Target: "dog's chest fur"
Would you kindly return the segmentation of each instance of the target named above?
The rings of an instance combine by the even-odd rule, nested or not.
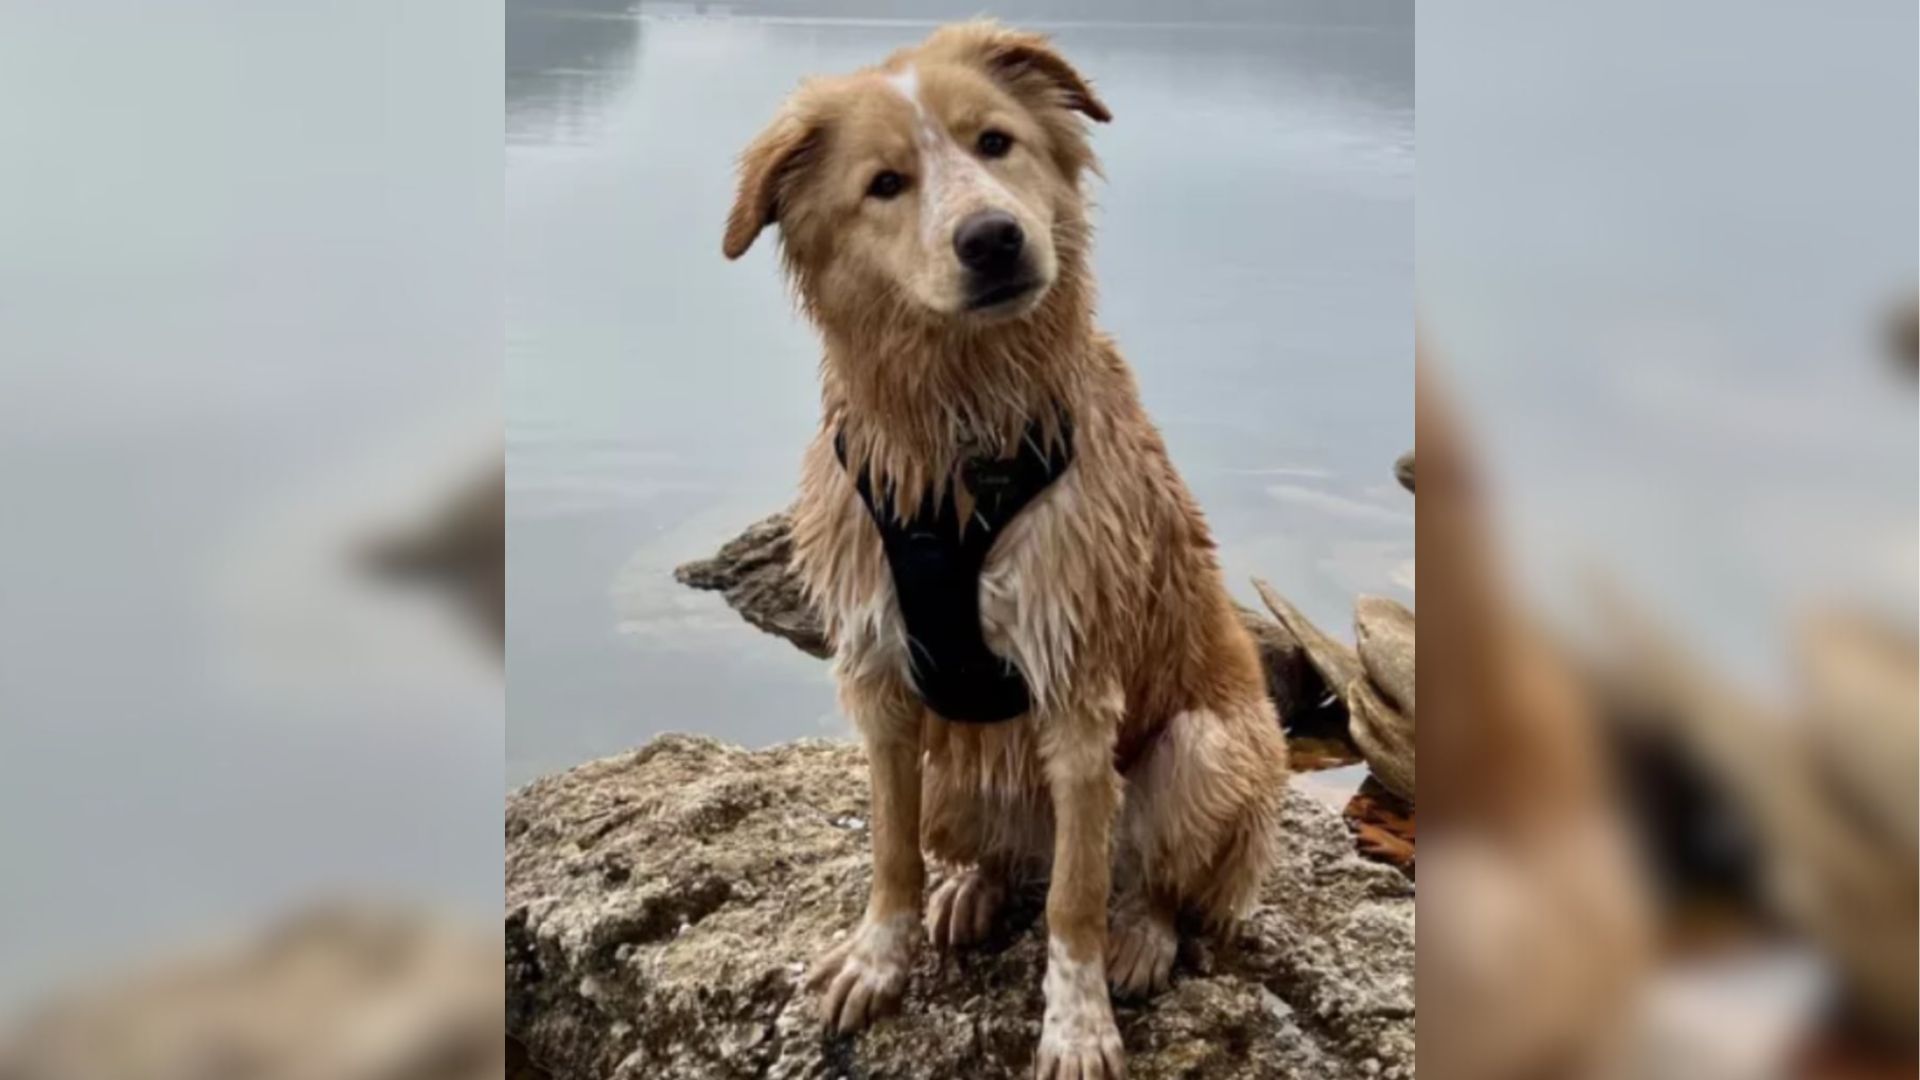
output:
[[[1090,612],[1082,610],[1095,591],[1093,556],[1075,520],[1085,511],[1085,461],[1076,460],[1011,520],[992,545],[979,579],[979,606],[983,637],[991,651],[1013,663],[1025,678],[1035,710],[1043,710],[1068,694]],[[894,586],[879,534],[852,482],[828,448],[823,457],[818,444],[809,455],[809,481],[796,514],[796,569],[825,621],[843,672],[857,677],[908,672],[911,646],[894,596]]]

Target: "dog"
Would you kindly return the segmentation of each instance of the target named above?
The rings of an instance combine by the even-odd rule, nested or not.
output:
[[[873,879],[865,917],[810,975],[828,1031],[850,1033],[900,1005],[921,928],[941,950],[980,942],[1011,892],[1046,877],[1049,945],[1037,1077],[1116,1078],[1126,1070],[1109,994],[1144,996],[1167,986],[1183,928],[1226,927],[1253,902],[1276,845],[1288,756],[1256,649],[1224,587],[1207,524],[1174,468],[1115,343],[1095,328],[1085,176],[1097,169],[1086,122],[1112,119],[1090,83],[1042,37],[978,21],[944,28],[868,70],[804,82],[743,154],[722,251],[738,259],[765,228],[777,225],[785,271],[824,344],[821,429],[806,451],[794,522],[794,567],[833,641],[839,699],[862,735],[871,767]],[[921,911],[929,855],[944,874]]]

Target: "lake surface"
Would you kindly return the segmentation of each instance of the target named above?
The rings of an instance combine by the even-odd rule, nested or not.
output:
[[[928,3],[875,7],[887,17],[815,19],[789,5],[574,7],[509,3],[506,46],[506,362],[503,397],[508,468],[508,784],[634,745],[659,731],[689,729],[756,746],[803,735],[845,734],[825,665],[739,621],[717,597],[676,586],[670,572],[792,499],[800,451],[816,425],[818,343],[792,309],[769,242],[732,264],[718,253],[736,156],[802,76],[868,65],[965,10]],[[1210,516],[1233,592],[1251,602],[1250,575],[1263,575],[1329,629],[1345,634],[1359,592],[1413,601],[1413,500],[1393,483],[1391,462],[1412,445],[1414,105],[1412,4],[1203,4],[1204,21],[1161,23],[1152,4],[1056,5],[1002,12],[1005,21],[1050,30],[1116,114],[1094,134],[1107,179],[1095,182],[1100,323],[1120,340],[1179,467]]]

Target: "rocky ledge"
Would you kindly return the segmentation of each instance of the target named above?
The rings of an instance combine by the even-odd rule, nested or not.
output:
[[[498,1080],[505,1072],[519,1080],[528,1074],[512,1071],[511,1045],[502,1039],[500,1003],[501,946],[484,925],[422,910],[381,905],[336,904],[292,914],[271,924],[100,977],[81,980],[26,1008],[0,1035],[0,1079],[28,1080]]]
[[[801,986],[806,965],[859,917],[868,886],[867,772],[858,747],[808,740],[753,753],[704,738],[667,735],[638,750],[539,780],[510,796],[506,820],[507,1024],[535,1061],[556,1077],[662,1080],[757,1078],[992,1080],[1029,1076],[1039,1029],[1044,945],[1039,896],[1016,903],[986,947],[944,959],[922,947],[902,1013],[853,1038],[826,1039],[817,1031],[811,996]],[[1414,1075],[1414,887],[1400,872],[1358,857],[1339,814],[1297,792],[1286,803],[1287,846],[1265,884],[1258,908],[1225,940],[1185,945],[1171,990],[1148,1004],[1117,1009],[1133,1080],[1332,1080]]]

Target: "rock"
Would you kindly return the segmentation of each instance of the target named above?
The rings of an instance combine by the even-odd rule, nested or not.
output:
[[[867,833],[834,824],[867,814],[867,772],[858,747],[808,740],[753,753],[701,737],[665,736],[636,751],[540,780],[510,797],[506,823],[507,1022],[510,1032],[552,1076],[660,1080],[724,1077],[1025,1080],[1038,1034],[1045,946],[1037,897],[1023,897],[986,947],[942,961],[922,947],[903,1012],[854,1038],[827,1041],[816,1032],[813,997],[800,987],[806,965],[859,918],[870,874]],[[1399,872],[1357,857],[1341,818],[1306,795],[1288,795],[1285,851],[1266,883],[1259,906],[1228,940],[1186,947],[1171,990],[1149,1004],[1116,1008],[1134,1080],[1412,1077],[1414,1068],[1413,887]]]
[[[389,580],[424,584],[442,590],[459,604],[469,621],[497,650],[503,648],[504,612],[504,467],[494,466],[453,492],[432,513],[431,518],[415,531],[370,539],[358,553],[360,562],[371,572]]]
[[[343,907],[309,911],[221,946],[209,947],[53,1001],[30,1012],[8,1038],[0,1038],[0,1076],[30,1080],[75,1077],[157,1080],[191,1077],[245,1077],[267,1080],[337,1077],[347,1080],[482,1080],[501,1077],[507,1066],[500,1004],[502,957],[500,940],[479,927],[417,912]]]
[[[505,1041],[506,1065],[505,1080],[550,1080],[548,1074],[533,1063],[524,1046],[520,1041],[509,1036]]]
[[[675,572],[676,580],[690,587],[721,592],[730,606],[755,627],[789,641],[817,658],[831,655],[823,626],[790,570],[791,544],[789,516],[783,512],[765,518],[722,546],[714,556],[682,565]],[[1345,710],[1334,687],[1344,684],[1328,682],[1312,659],[1313,648],[1323,648],[1321,634],[1310,649],[1291,629],[1243,608],[1240,616],[1260,648],[1271,694],[1292,738],[1298,739],[1295,767],[1331,767],[1359,760],[1359,753],[1347,736]]]
[[[789,515],[783,511],[757,522],[736,538],[726,543],[713,557],[684,564],[674,571],[677,582],[697,589],[722,591],[729,605],[760,630],[784,638],[815,657],[826,658],[833,652],[820,619],[810,606],[790,566],[792,551]]]

